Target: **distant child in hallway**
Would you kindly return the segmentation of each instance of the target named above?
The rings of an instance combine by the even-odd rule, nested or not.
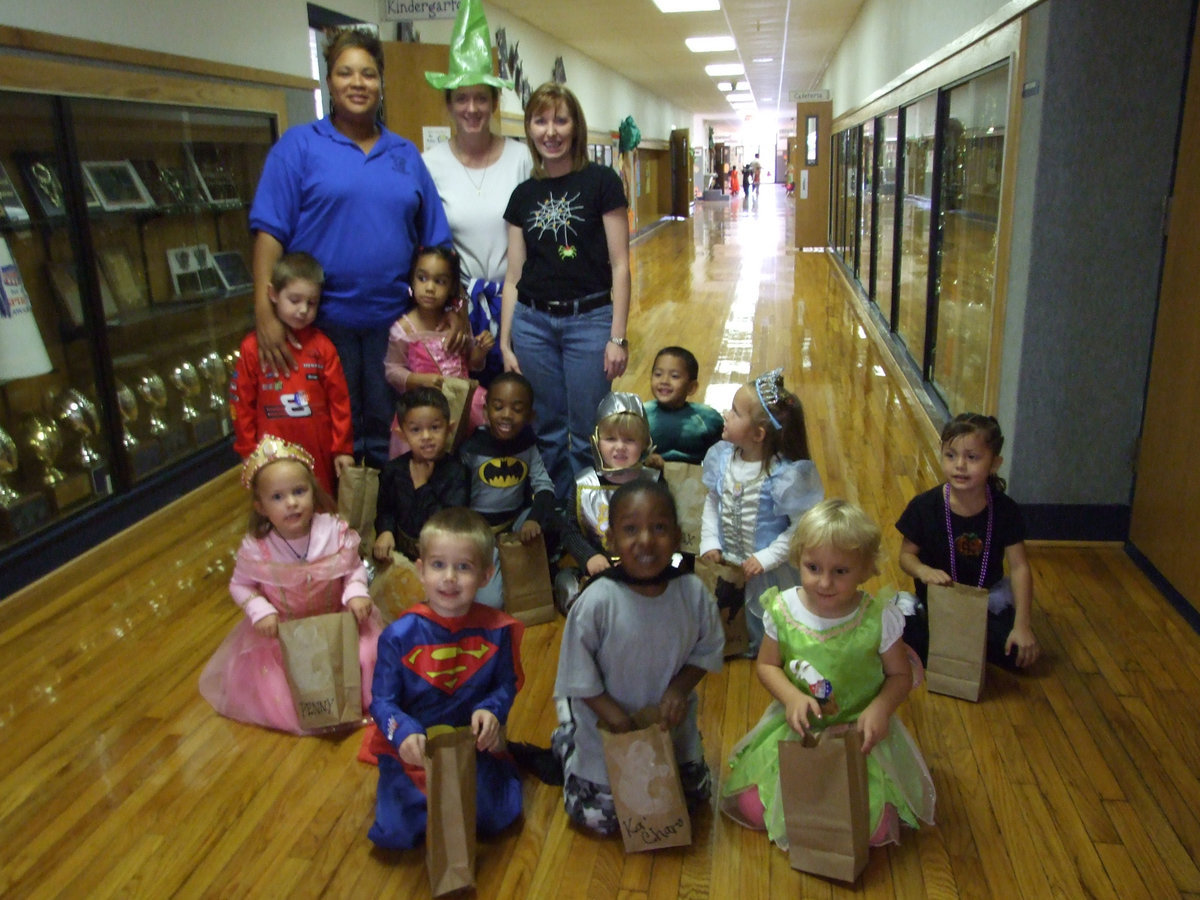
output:
[[[275,435],[306,449],[314,458],[314,472],[324,491],[336,497],[336,479],[345,467],[353,464],[353,440],[349,394],[339,356],[332,342],[314,326],[324,280],[323,269],[308,253],[296,252],[283,255],[274,265],[267,293],[277,318],[285,326],[297,365],[295,371],[284,375],[261,371],[257,333],[252,331],[242,341],[237,367],[230,382],[230,411],[234,427],[234,449],[244,460],[266,435]]]
[[[389,625],[381,637],[370,710],[376,724],[369,731],[363,749],[378,760],[379,772],[375,819],[368,836],[379,847],[404,850],[418,845],[427,827],[424,758],[427,737],[436,726],[470,727],[476,738],[476,819],[478,832],[492,835],[514,822],[522,812],[522,791],[517,767],[504,748],[503,729],[523,678],[520,662],[521,623],[502,612],[474,603],[477,590],[492,577],[493,533],[484,520],[470,509],[446,509],[431,517],[420,532],[417,568],[426,593],[426,602],[414,606]]]
[[[381,615],[367,595],[367,572],[358,554],[359,536],[335,514],[335,504],[314,478],[312,458],[305,449],[268,435],[245,460],[241,483],[254,495],[249,530],[238,551],[229,592],[246,614],[207,663],[200,679],[200,692],[218,713],[237,720],[292,733],[302,733],[284,668],[278,637],[278,622],[349,609],[358,623],[363,710],[369,707],[377,643],[382,627]]]
[[[660,350],[654,360],[651,376],[652,399],[645,406],[655,453],[646,461],[649,466],[660,468],[663,462],[701,463],[709,448],[720,439],[725,422],[718,411],[707,405],[688,401],[698,388],[699,365],[695,356],[687,349],[677,346],[669,346]]]
[[[448,352],[445,339],[451,334],[450,326],[458,321],[450,305],[458,299],[461,288],[460,258],[453,248],[441,246],[419,247],[414,257],[410,281],[413,293],[414,307],[392,324],[384,366],[385,378],[400,393],[420,387],[441,390],[446,377],[469,378],[470,373],[482,369],[495,340],[490,331],[484,330],[459,353]],[[477,387],[468,403],[467,414],[471,430],[483,424],[486,390]],[[388,455],[393,459],[407,449],[397,423],[393,423],[393,437]]]
[[[747,579],[744,593],[751,646],[748,655],[754,656],[764,634],[759,596],[770,587],[785,588],[799,583],[798,573],[788,561],[788,543],[799,517],[823,498],[822,482],[809,454],[803,409],[798,398],[785,389],[781,369],[776,369],[739,388],[726,415],[722,439],[709,450],[703,462],[704,482],[709,490],[702,523],[700,558],[740,565]]]
[[[803,515],[791,539],[791,560],[801,573],[801,586],[781,590],[772,587],[763,597],[766,631],[756,663],[758,678],[774,699],[757,725],[735,746],[722,789],[722,810],[745,826],[764,830],[784,850],[788,845],[779,781],[779,742],[837,726],[854,727],[860,732],[867,760],[871,842],[874,846],[897,841],[900,822],[914,828],[933,822],[935,791],[923,756],[895,713],[912,688],[913,674],[901,635],[904,617],[892,603],[873,599],[859,587],[876,572],[881,540],[880,528],[848,501],[832,499],[821,502]]]
[[[690,809],[707,800],[711,793],[711,774],[703,758],[695,688],[706,672],[720,671],[725,641],[715,601],[696,576],[671,568],[671,558],[679,549],[680,534],[672,496],[664,482],[636,480],[620,486],[612,495],[608,521],[609,546],[619,562],[590,583],[571,609],[563,633],[555,690],[561,722],[552,739],[554,755],[563,765],[565,810],[574,823],[605,836],[618,832],[618,825],[598,725],[618,733],[633,730],[632,715],[648,706],[657,707],[663,723],[671,730],[684,793]]]
[[[459,459],[448,455],[449,405],[441,392],[429,387],[419,387],[400,395],[396,409],[402,435],[411,449],[387,463],[380,474],[375,526],[377,535],[372,554],[379,561],[389,561],[394,549],[413,560],[417,558],[417,538],[426,522],[434,513],[449,507],[466,507],[469,501],[469,476]]]
[[[1025,527],[1019,506],[1005,493],[1006,482],[996,474],[1002,462],[1003,435],[996,418],[966,412],[953,418],[941,433],[941,462],[947,482],[912,499],[896,524],[903,537],[899,564],[914,579],[919,603],[915,613],[906,617],[904,639],[927,663],[928,645],[927,586],[959,583],[988,589],[987,661],[1011,670],[1031,666],[1041,654],[1031,623],[1033,584],[1024,544]]]

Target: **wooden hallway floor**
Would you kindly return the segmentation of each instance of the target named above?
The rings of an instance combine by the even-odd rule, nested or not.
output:
[[[379,854],[365,837],[372,818],[376,771],[355,761],[360,735],[328,740],[276,734],[218,718],[196,692],[200,668],[241,614],[226,590],[248,503],[232,471],[0,604],[0,895],[8,897],[428,897],[423,851]],[[829,897],[1164,898],[1200,894],[1200,640],[1117,546],[1034,546],[1035,628],[1046,655],[1031,674],[1017,677],[992,669],[984,698],[976,705],[916,690],[901,713],[927,757],[938,791],[937,824],[872,853],[869,868],[853,889],[796,873],[766,839],[704,809],[696,818],[691,848],[626,856],[618,840],[597,840],[568,826],[558,790],[527,779],[524,821],[504,834],[479,842],[477,895],[482,898],[734,898]],[[779,365],[804,403],[813,453],[829,495],[853,498],[884,526],[889,560],[869,587],[909,586],[895,562],[900,542],[893,524],[909,497],[939,481],[934,431],[830,257],[789,250],[791,203],[766,184],[756,204],[699,202],[692,220],[666,223],[635,244],[631,367],[618,387],[646,394],[654,350],[667,343],[683,343],[701,359],[702,395],[719,409],[751,375]],[[747,660],[736,660],[701,683],[701,726],[714,773],[768,701]],[[530,628],[522,652],[527,679],[509,722],[510,738],[545,744],[555,721],[551,699],[561,622]]]

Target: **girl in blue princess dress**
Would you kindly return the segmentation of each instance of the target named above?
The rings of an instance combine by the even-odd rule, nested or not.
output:
[[[788,543],[799,517],[823,498],[822,482],[808,451],[804,412],[799,399],[785,389],[781,369],[776,369],[739,388],[725,417],[722,439],[708,450],[703,463],[703,480],[709,491],[702,519],[700,558],[740,565],[747,579],[745,588],[746,618],[750,639],[749,656],[755,656],[763,636],[761,594],[771,587],[786,588],[800,583],[797,570],[788,562]]]

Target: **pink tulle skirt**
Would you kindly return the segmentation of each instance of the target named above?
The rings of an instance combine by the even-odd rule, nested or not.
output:
[[[312,733],[300,728],[292,694],[285,674],[279,640],[260,635],[247,618],[243,618],[223,642],[205,667],[200,678],[200,692],[219,714],[239,721],[296,734]],[[383,629],[379,609],[373,608],[370,618],[359,624],[359,658],[362,683],[362,701],[365,718],[371,701],[371,687],[376,660],[378,639]]]

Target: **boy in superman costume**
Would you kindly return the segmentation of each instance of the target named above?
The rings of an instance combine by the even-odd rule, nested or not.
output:
[[[470,726],[477,739],[476,827],[481,834],[493,834],[513,823],[523,811],[518,768],[504,747],[502,729],[523,679],[519,656],[523,625],[505,613],[474,602],[476,591],[492,577],[493,533],[479,514],[463,508],[450,508],[433,515],[421,530],[417,566],[428,600],[410,609],[392,624],[380,636],[370,711],[375,722],[364,742],[365,755],[377,757],[379,767],[376,818],[367,836],[380,848],[405,849],[418,846],[427,827],[424,758],[426,729],[435,725]]]

